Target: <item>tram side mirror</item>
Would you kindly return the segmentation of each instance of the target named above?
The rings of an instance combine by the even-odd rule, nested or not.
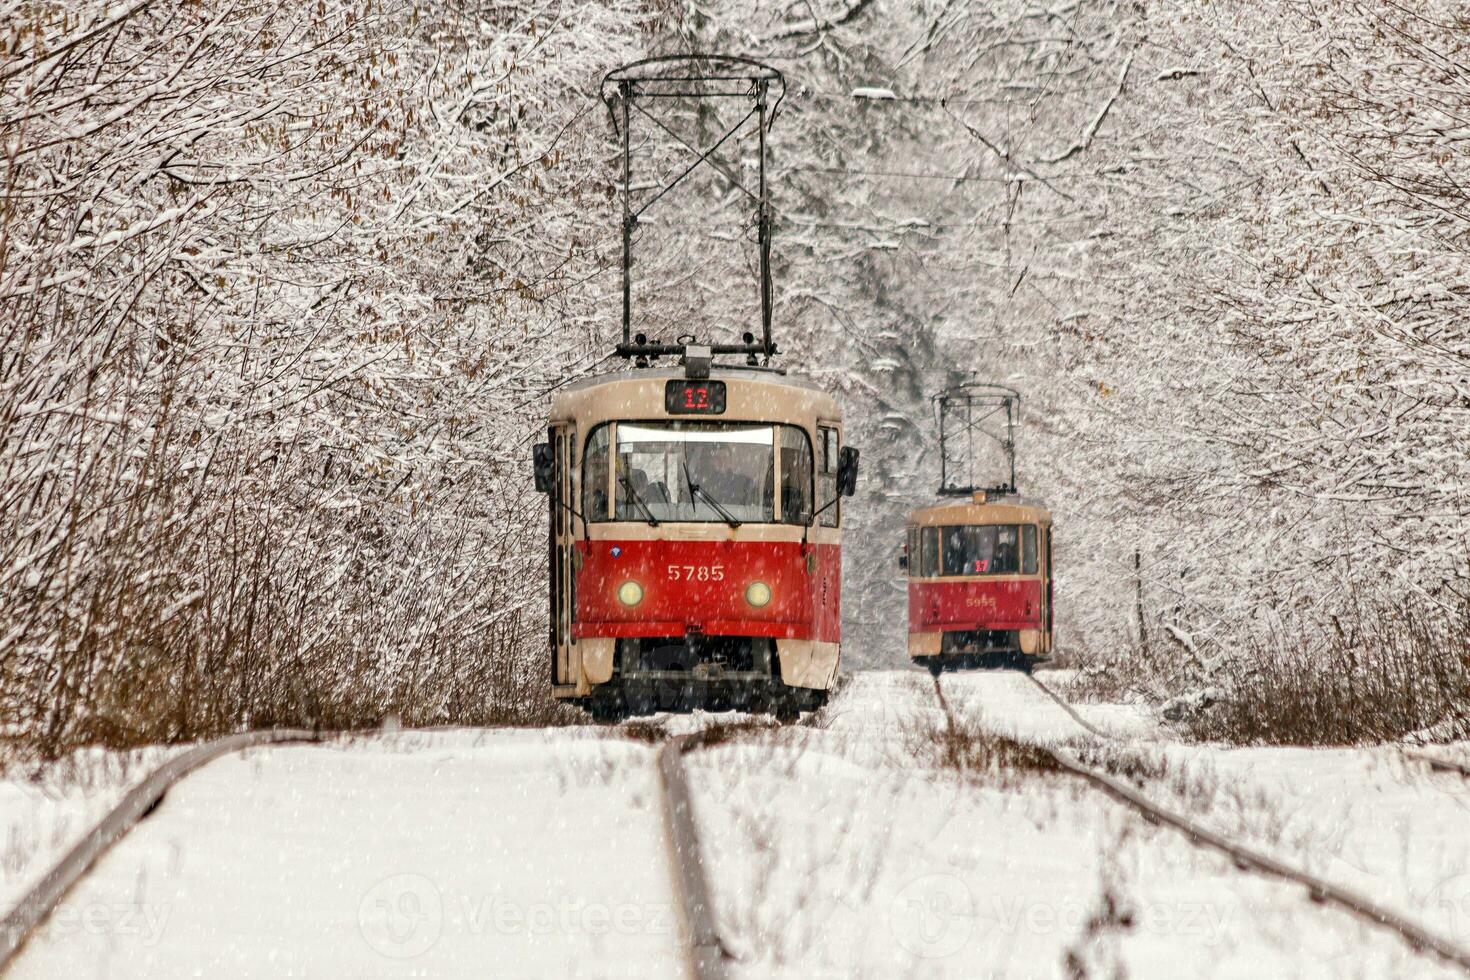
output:
[[[899,557],[899,567],[903,570],[907,570],[909,566],[909,559],[907,553],[901,553]]]
[[[535,487],[538,492],[549,493],[553,487],[554,461],[551,444],[542,442],[535,444],[533,448],[533,459]]]
[[[837,485],[838,493],[842,496],[851,496],[855,491],[859,465],[859,451],[852,447],[843,447],[840,451],[837,478]]]

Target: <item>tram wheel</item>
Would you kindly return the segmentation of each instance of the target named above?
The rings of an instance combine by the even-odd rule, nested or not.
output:
[[[621,695],[595,695],[587,699],[584,704],[584,708],[596,723],[605,724],[616,723],[625,719],[629,714],[628,708]]]
[[[786,724],[794,722],[799,718],[800,708],[795,698],[789,694],[782,694],[775,698],[771,706],[771,712],[779,723]]]

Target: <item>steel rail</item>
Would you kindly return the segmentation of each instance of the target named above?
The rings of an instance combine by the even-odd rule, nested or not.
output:
[[[1394,932],[1415,951],[1432,954],[1470,974],[1470,949],[1438,935],[1353,890],[1334,884],[1244,844],[1239,843],[1153,801],[1121,780],[1088,766],[1066,751],[1047,744],[1033,741],[1026,743],[1045,753],[1064,771],[1087,782],[1107,795],[1140,813],[1149,822],[1166,826],[1178,832],[1196,846],[1217,851],[1229,857],[1238,868],[1303,886],[1313,901],[1337,907],[1361,919]],[[951,728],[957,723],[938,678],[934,677],[935,692]],[[1038,681],[1037,685],[1052,693]]]
[[[156,808],[170,788],[195,770],[227,754],[264,745],[320,741],[320,734],[306,730],[278,729],[236,734],[205,742],[162,763],[129,792],[28,891],[0,921],[0,974],[8,969],[31,936],[70,891],[108,850]]]
[[[1028,671],[1025,676],[1070,716],[1074,722],[1096,737],[1114,740],[1115,736],[1095,726],[1089,722],[1071,705]]]
[[[703,857],[699,843],[690,790],[682,758],[691,746],[691,736],[677,736],[666,742],[658,754],[658,766],[662,783],[666,837],[685,941],[688,945],[690,974],[693,980],[727,980],[727,964],[734,958],[721,941],[715,922]]]

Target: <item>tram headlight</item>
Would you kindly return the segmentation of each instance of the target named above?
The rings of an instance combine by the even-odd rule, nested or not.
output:
[[[640,603],[644,595],[644,591],[641,585],[635,581],[627,580],[617,589],[617,598],[624,606],[633,607]]]
[[[772,590],[768,585],[762,582],[757,581],[750,583],[745,592],[746,601],[753,607],[760,608],[766,606],[772,599]]]

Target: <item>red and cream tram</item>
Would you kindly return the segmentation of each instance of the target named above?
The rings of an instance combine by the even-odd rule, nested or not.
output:
[[[597,377],[567,387],[553,399],[548,442],[536,448],[536,485],[550,496],[551,677],[553,694],[603,718],[666,709],[741,707],[788,715],[821,705],[837,677],[840,653],[841,497],[853,493],[858,453],[843,446],[841,417],[835,399],[808,383],[770,370],[716,365],[711,371],[707,357],[686,357],[686,370],[646,369]]]
[[[1026,670],[1051,654],[1053,643],[1052,518],[1045,505],[1016,496],[1015,433],[1020,413],[1021,393],[1003,385],[970,381],[940,392],[934,398],[939,440],[940,494],[959,499],[918,509],[910,515],[901,565],[907,570],[909,615],[908,646],[910,658],[937,674],[947,667],[1014,665]],[[985,487],[976,478],[988,475],[997,481]]]
[[[913,660],[937,673],[947,667],[1012,664],[1026,668],[1051,654],[1053,638],[1051,556],[1052,519],[1046,507],[1010,498],[993,501],[982,490],[969,499],[918,509],[909,516],[904,562],[908,572],[909,627],[908,652]]]
[[[780,71],[743,57],[697,54],[645,59],[606,74],[600,91],[622,145],[623,275],[622,340],[614,352],[633,361],[636,368],[567,385],[552,401],[548,442],[536,446],[535,482],[550,498],[550,670],[553,695],[604,717],[692,707],[744,707],[788,716],[823,703],[839,670],[842,497],[853,493],[858,452],[842,445],[841,417],[835,400],[815,386],[771,367],[773,302],[770,255],[773,221],[765,170],[769,129],[786,87]],[[699,343],[687,334],[668,344],[633,331],[633,248],[641,216],[701,165],[737,182],[754,206],[761,336],[746,331],[739,343]],[[697,157],[675,177],[648,183],[633,176],[660,133]],[[741,137],[755,141],[756,180],[748,187],[711,157],[723,143],[733,146]],[[712,103],[737,100],[747,111],[699,150],[674,127],[689,124],[702,142]],[[650,367],[664,357],[679,357],[680,369]],[[716,355],[742,357],[742,365],[714,364]],[[708,323],[697,307],[679,322]],[[635,125],[657,129],[635,139]]]

